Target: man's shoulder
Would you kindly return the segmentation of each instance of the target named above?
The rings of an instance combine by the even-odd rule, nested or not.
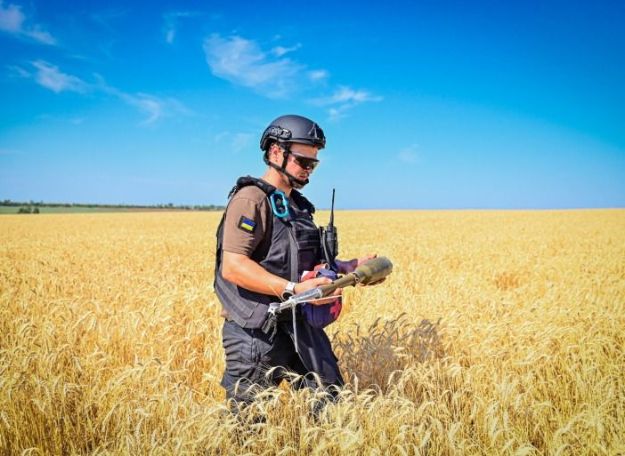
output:
[[[248,200],[257,204],[260,204],[266,201],[267,194],[261,189],[255,185],[247,185],[236,192],[236,193],[232,198],[232,200],[244,199]]]

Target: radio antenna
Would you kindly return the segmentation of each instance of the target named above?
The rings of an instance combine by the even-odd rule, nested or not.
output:
[[[332,198],[331,207],[331,212],[330,216],[329,225],[330,226],[332,227],[334,222],[334,207],[335,193],[335,189],[333,188]]]

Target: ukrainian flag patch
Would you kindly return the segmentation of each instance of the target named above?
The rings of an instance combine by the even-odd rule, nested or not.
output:
[[[239,228],[247,232],[252,233],[254,232],[256,225],[256,223],[252,220],[244,216],[241,216],[238,225]]]

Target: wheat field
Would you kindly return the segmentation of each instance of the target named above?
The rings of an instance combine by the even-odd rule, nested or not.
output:
[[[261,396],[255,405],[238,418],[228,413],[220,383],[223,366],[220,308],[212,289],[214,258],[214,234],[220,213],[48,214],[0,217],[0,454],[201,454],[334,455],[625,454],[625,210],[590,210],[586,211],[343,211],[336,213],[342,259],[376,252],[392,259],[395,272],[380,286],[346,289],[343,315],[329,330],[347,384],[338,403],[327,406],[318,419],[307,413],[316,393],[291,390],[286,384]],[[319,213],[318,222],[327,223],[328,213]]]

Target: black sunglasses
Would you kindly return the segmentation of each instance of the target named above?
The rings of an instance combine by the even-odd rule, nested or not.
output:
[[[298,165],[304,169],[313,171],[319,164],[319,159],[311,158],[296,154],[292,152],[290,153],[294,158],[294,160]]]

